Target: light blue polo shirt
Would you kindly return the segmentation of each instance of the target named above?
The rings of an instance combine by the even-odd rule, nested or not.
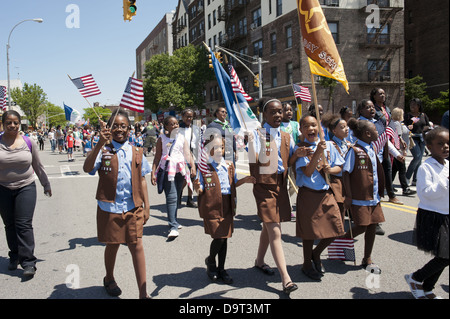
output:
[[[284,173],[285,169],[284,168],[280,150],[281,144],[281,127],[276,128],[272,128],[267,122],[263,126],[266,132],[270,132],[271,140],[274,139],[278,150],[278,158],[277,173],[280,174]],[[254,131],[254,136],[255,136],[254,140],[255,148],[256,153],[259,154],[261,149],[261,140],[257,131]],[[291,135],[289,133],[290,137],[290,142],[289,157],[291,157],[297,147]],[[261,131],[264,132],[264,130]]]
[[[118,161],[118,175],[115,202],[113,203],[98,201],[98,206],[104,211],[115,213],[121,213],[129,211],[134,208],[135,208],[132,195],[131,174],[131,164],[133,151],[133,147],[128,141],[123,144],[118,143],[113,140],[111,145],[116,149]],[[152,170],[145,156],[143,155],[141,172],[142,176],[149,174]],[[93,175],[101,168],[102,152],[99,152],[94,165],[94,169],[88,174]]]
[[[222,195],[230,195],[231,193],[231,186],[229,182],[228,171],[228,165],[225,160],[226,159],[222,158],[220,165],[210,158],[209,159],[209,164],[211,164],[217,173],[220,183],[221,191]],[[199,179],[200,187],[201,190],[204,190],[204,181],[203,176],[199,170],[197,172],[197,178]],[[236,172],[234,178],[235,184],[237,181],[237,177]]]
[[[296,162],[296,182],[297,186],[302,187],[304,186],[314,190],[328,190],[330,186],[322,176],[316,169],[311,176],[312,177],[308,177],[302,172],[302,167],[306,167],[310,162],[309,158],[305,156],[306,157],[300,157]],[[340,166],[344,164],[345,160],[340,154],[331,141],[326,141],[327,147],[325,151],[331,155],[328,161],[331,167]],[[311,145],[312,150],[315,151],[317,147],[317,143],[315,142],[311,144],[305,138],[305,142]]]

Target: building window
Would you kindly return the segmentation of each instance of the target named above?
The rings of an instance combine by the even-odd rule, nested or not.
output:
[[[285,29],[286,41],[286,48],[292,48],[293,41],[292,36],[292,28],[291,26],[287,26]]]
[[[290,84],[293,83],[293,66],[292,62],[290,62],[286,64],[286,84]]]
[[[331,32],[333,38],[336,44],[340,43],[339,42],[339,23],[337,22],[329,22],[328,25]]]
[[[253,43],[253,55],[258,55],[256,56],[262,57],[263,55],[263,44],[262,40],[260,40]]]
[[[408,53],[410,54],[414,53],[414,47],[413,40],[408,40]]]
[[[379,6],[380,7],[390,7],[390,1],[388,0],[367,0],[367,5],[375,4]]]
[[[321,0],[320,3],[322,5],[330,6],[335,7],[339,7],[339,0]]]
[[[252,12],[252,25],[254,28],[259,27],[260,27],[262,22],[261,19],[261,8],[258,8]]]
[[[211,29],[211,14],[208,14],[208,30]]]
[[[239,35],[247,35],[247,18],[242,18],[244,19],[239,20]]]
[[[272,87],[277,87],[277,67],[273,67],[272,66],[271,71]]]
[[[216,10],[213,10],[213,26],[217,25],[216,24]]]
[[[384,82],[389,81],[391,80],[390,75],[390,60],[376,59],[369,59],[367,64],[368,70],[368,78],[369,82]]]
[[[390,42],[390,28],[389,24],[386,24],[382,29],[378,28],[367,28],[367,43],[370,44],[389,44]]]
[[[270,36],[271,46],[271,54],[276,54],[277,52],[277,48],[276,44],[277,46],[276,39],[276,33],[272,33]]]
[[[276,15],[277,17],[281,15],[282,15],[282,0],[276,0]]]

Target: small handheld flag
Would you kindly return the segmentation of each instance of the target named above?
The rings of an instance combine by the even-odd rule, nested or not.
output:
[[[242,94],[247,101],[251,101],[254,99],[246,93],[233,66],[230,64],[228,65],[231,77],[230,75],[230,77],[233,90],[236,93],[242,93]]]
[[[144,113],[144,100],[143,85],[143,81],[130,77],[128,81],[120,103],[120,107],[123,107],[140,113]]]
[[[311,95],[308,88],[303,86],[300,86],[296,84],[293,84],[293,88],[294,94],[296,98],[300,98],[302,101],[311,102]]]
[[[77,88],[83,97],[85,98],[101,94],[101,92],[96,83],[92,75],[93,74],[90,74],[85,76],[77,78],[71,80],[73,83]]]
[[[348,239],[340,238],[336,238],[328,247],[328,259],[332,260],[355,261],[354,239],[352,238]]]

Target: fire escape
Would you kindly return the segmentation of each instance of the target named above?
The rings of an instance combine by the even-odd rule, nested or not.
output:
[[[366,29],[364,34],[360,42],[360,47],[368,49],[383,50],[386,52],[379,58],[368,65],[368,80],[371,82],[391,82],[390,62],[398,50],[403,47],[403,33],[397,34],[391,32],[391,26],[397,13],[404,9],[400,7],[392,7],[391,4],[392,0],[367,0],[367,5],[375,4],[379,6],[380,10],[380,27],[376,28]],[[364,6],[361,10],[367,10]]]

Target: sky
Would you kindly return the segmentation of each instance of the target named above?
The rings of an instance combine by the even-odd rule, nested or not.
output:
[[[42,18],[44,23],[28,21],[17,26],[11,34],[9,51],[10,59],[10,79],[20,79],[22,83],[37,84],[43,89],[49,102],[62,107],[64,103],[83,114],[83,109],[89,107],[89,103],[83,98],[68,76],[75,78],[92,74],[102,93],[86,99],[92,104],[97,101],[102,105],[119,104],[128,79],[136,69],[136,49],[166,14],[177,8],[178,0],[136,0],[137,12],[131,22],[123,20],[123,0],[19,0],[9,1],[1,0],[0,17],[0,80],[7,80],[7,69],[6,46],[10,32],[17,23],[27,19]],[[79,25],[75,24],[78,10]]]

